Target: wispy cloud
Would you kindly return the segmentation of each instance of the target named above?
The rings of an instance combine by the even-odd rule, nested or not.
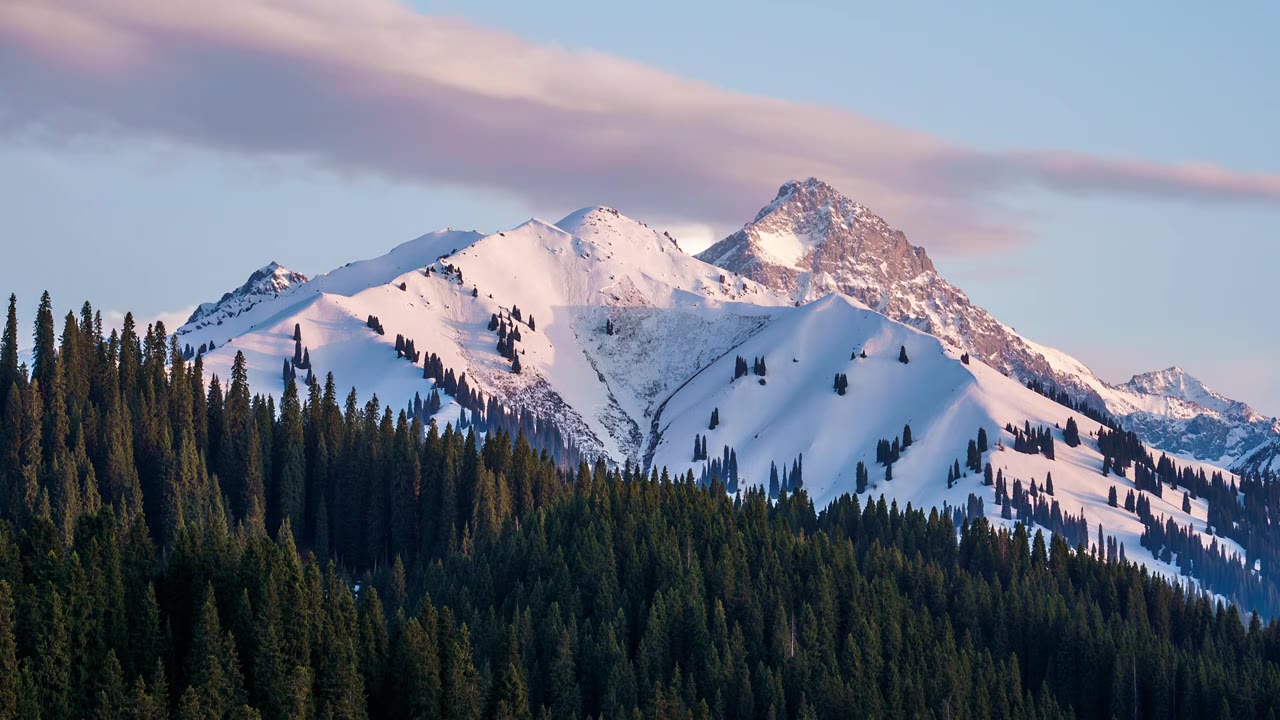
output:
[[[148,316],[135,315],[134,320],[137,331],[140,335],[149,326],[159,322],[163,323],[167,334],[171,334],[183,325],[195,310],[194,305],[175,310],[161,312]],[[109,309],[102,312],[104,333],[108,333],[112,330],[120,331],[123,327],[126,312],[114,309]]]
[[[608,55],[541,45],[455,19],[423,16],[392,0],[227,0],[199,5],[146,0],[7,0],[0,13],[0,132],[49,139],[95,134],[155,137],[259,157],[300,157],[343,172],[370,172],[407,181],[483,187],[506,192],[539,208],[611,203],[639,216],[725,227],[742,222],[787,178],[817,175],[908,229],[918,241],[953,251],[1009,243],[1022,237],[1022,222],[995,203],[998,193],[1030,187],[1071,194],[1100,194],[1280,205],[1280,176],[1243,173],[1208,165],[1172,166],[1041,149],[1013,153],[980,151],[842,110],[731,92]]]

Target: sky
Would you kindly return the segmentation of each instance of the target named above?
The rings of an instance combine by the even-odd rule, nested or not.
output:
[[[194,12],[146,0],[10,0],[0,5],[0,287],[29,308],[47,288],[61,309],[89,299],[105,311],[178,321],[198,302],[214,299],[271,259],[309,275],[383,252],[399,242],[444,226],[495,231],[537,215],[553,221],[581,206],[604,204],[672,232],[694,248],[734,231],[790,179],[816,175],[867,205],[928,250],[940,272],[1019,333],[1077,356],[1108,380],[1175,365],[1270,415],[1280,415],[1279,332],[1272,291],[1280,264],[1280,85],[1274,81],[1280,50],[1268,35],[1280,24],[1280,4],[1244,1],[1220,7],[1188,2],[1077,3],[1068,8],[1028,3],[649,2],[634,4],[567,1],[229,0]]]

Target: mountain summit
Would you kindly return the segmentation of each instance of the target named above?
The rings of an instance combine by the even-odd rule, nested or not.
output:
[[[880,310],[893,301],[894,287],[936,272],[924,249],[910,245],[905,235],[863,206],[847,198],[826,183],[811,177],[804,181],[791,181],[782,185],[775,199],[737,232],[702,252],[698,258],[747,276],[792,296],[795,301],[808,302],[831,292],[842,292]]]
[[[309,279],[304,275],[290,270],[273,261],[252,273],[244,284],[232,291],[225,293],[218,301],[204,303],[198,306],[188,320],[185,327],[219,324],[227,318],[237,316],[252,307],[265,300],[274,298],[294,287],[306,283]]]
[[[783,184],[776,197],[739,230],[702,252],[698,258],[754,280],[802,305],[834,292],[852,297],[892,319],[927,332],[1024,383],[1034,381],[1122,419],[1144,439],[1169,451],[1224,463],[1235,462],[1263,444],[1280,438],[1280,423],[1261,415],[1244,403],[1226,398],[1176,367],[1136,376],[1122,386],[1106,383],[1081,362],[1064,353],[1028,340],[970,301],[961,290],[941,277],[924,251],[880,217],[815,177]]]

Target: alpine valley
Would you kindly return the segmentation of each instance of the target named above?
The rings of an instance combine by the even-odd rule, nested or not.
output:
[[[939,276],[926,252],[869,210],[817,179],[786,183],[752,221],[695,257],[683,251],[675,238],[608,207],[588,207],[553,223],[536,219],[492,235],[446,229],[406,242],[378,258],[355,262],[309,280],[272,262],[216,303],[204,303],[176,334],[188,356],[203,355],[205,371],[226,378],[238,353],[244,356],[251,385],[260,390],[327,378],[440,427],[519,428],[565,465],[602,458],[610,465],[723,484],[731,494],[762,486],[773,496],[803,488],[818,507],[848,493],[950,512],[958,523],[982,515],[1008,528],[1025,521],[1113,557],[1124,557],[1248,607],[1280,609],[1271,563],[1277,549],[1251,530],[1245,515],[1269,516],[1262,478],[1280,468],[1280,422],[1219,394],[1176,367],[1109,384],[1068,354],[1025,339]]]

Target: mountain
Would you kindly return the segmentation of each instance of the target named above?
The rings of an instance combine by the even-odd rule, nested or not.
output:
[[[273,261],[252,273],[244,284],[232,291],[225,293],[218,301],[199,305],[188,319],[183,328],[202,327],[219,324],[224,320],[236,317],[263,301],[273,299],[289,289],[308,282],[308,278],[300,273],[293,272]]]
[[[1171,559],[1140,547],[1145,522],[1131,511],[1108,505],[1108,491],[1138,492],[1137,480],[1105,475],[1098,425],[976,359],[964,363],[955,344],[881,314],[885,306],[837,292],[797,306],[795,296],[689,256],[672,237],[609,208],[591,206],[553,223],[535,219],[509,230],[489,234],[443,230],[403,243],[382,257],[350,264],[220,317],[221,325],[202,317],[179,330],[189,345],[216,345],[204,358],[206,373],[227,377],[236,352],[244,352],[252,385],[270,391],[313,374],[333,375],[340,393],[354,386],[360,397],[443,424],[473,424],[482,429],[511,411],[552,424],[576,453],[679,475],[729,479],[737,490],[769,486],[774,465],[820,504],[857,491],[1006,524],[1035,512],[1041,525],[1067,535],[1070,544],[1089,543],[1099,525],[1130,556],[1169,576],[1179,572]],[[1204,531],[1209,505],[1183,488],[1149,494],[1153,517],[1169,518],[1198,536]],[[1020,509],[1006,518],[980,473],[965,469],[949,484],[947,474],[969,457],[968,445],[982,434],[990,440],[979,461],[1004,477]],[[1056,456],[1014,451],[1025,427],[1053,438]],[[880,442],[902,442],[909,425],[913,440],[889,470],[876,450]],[[1084,442],[1068,448],[1063,430],[1074,416]],[[1242,554],[1234,540],[1205,536],[1205,546]],[[933,272],[922,251],[909,250],[900,260]],[[1222,472],[1209,464],[1178,462],[1205,479]],[[310,368],[289,367],[299,346],[310,360]],[[1033,482],[1042,489],[1051,474],[1055,493],[1029,494]],[[440,396],[440,409],[422,410],[434,393]],[[835,392],[843,376],[847,392]]]
[[[1232,465],[1267,442],[1280,439],[1280,421],[1262,416],[1243,403],[1225,398],[1176,368],[1136,376],[1126,384],[1111,386],[1082,363],[1066,354],[1030,341],[972,302],[960,289],[941,278],[922,247],[915,246],[883,219],[818,179],[784,183],[774,200],[741,229],[701,253],[698,258],[763,284],[801,304],[834,292],[850,296],[893,319],[933,335],[1022,382],[1036,381],[1117,417],[1149,443],[1175,454]]]

